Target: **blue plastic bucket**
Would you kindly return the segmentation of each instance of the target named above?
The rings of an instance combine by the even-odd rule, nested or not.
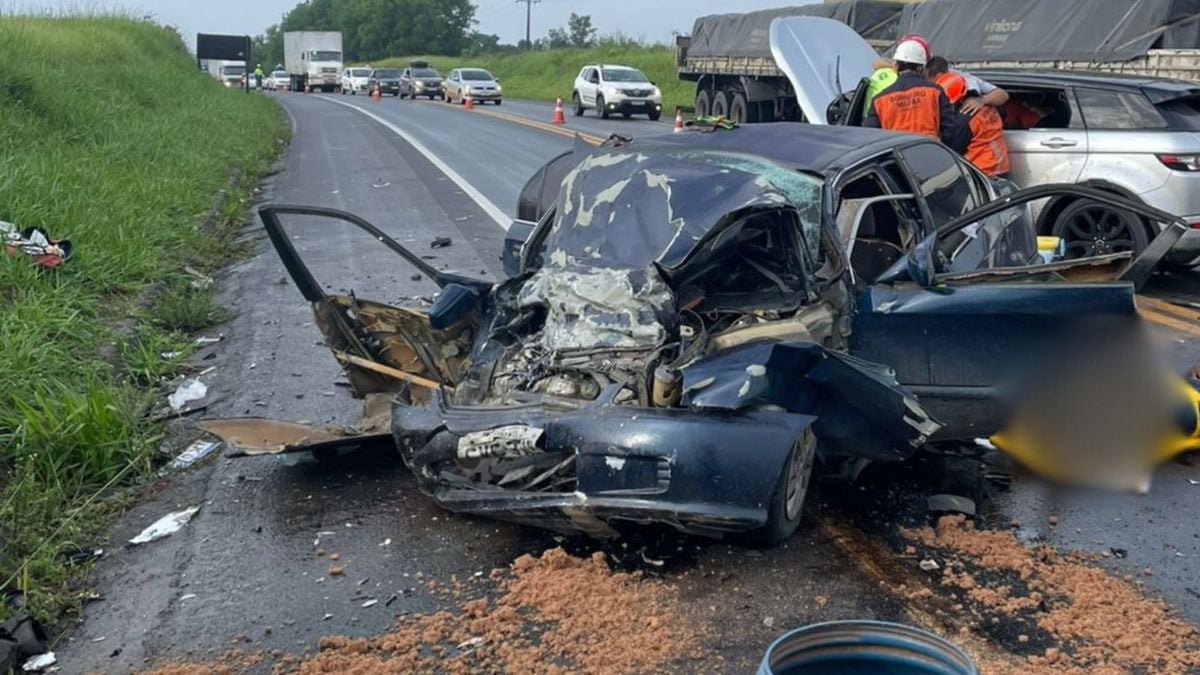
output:
[[[769,647],[758,671],[760,675],[978,675],[977,667],[967,655],[951,643],[933,634],[905,625],[872,621],[840,621],[812,625],[786,633]]]

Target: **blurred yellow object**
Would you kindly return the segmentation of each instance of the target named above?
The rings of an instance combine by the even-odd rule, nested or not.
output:
[[[1086,484],[1095,487],[1127,488],[1139,484],[1153,467],[1186,452],[1200,449],[1200,391],[1178,375],[1168,374],[1167,404],[1171,412],[1164,425],[1149,425],[1140,429],[1147,443],[1140,448],[1125,446],[1126,450],[1118,456],[1101,451],[1092,457],[1079,454],[1077,445],[1074,451],[1058,447],[1045,425],[1049,420],[1035,414],[1034,419],[1019,415],[1010,427],[988,439],[994,446],[1044,477],[1065,483]],[[1142,420],[1129,420],[1134,424]],[[1059,420],[1067,425],[1072,422]]]
[[[1038,236],[1037,239],[1038,248],[1039,252],[1056,252],[1062,241],[1062,237],[1050,236]]]

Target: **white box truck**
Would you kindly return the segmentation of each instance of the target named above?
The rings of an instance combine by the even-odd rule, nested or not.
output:
[[[290,77],[292,91],[303,91],[306,86],[328,92],[340,91],[340,76],[343,68],[342,33],[334,31],[295,31],[284,33],[284,66]]]

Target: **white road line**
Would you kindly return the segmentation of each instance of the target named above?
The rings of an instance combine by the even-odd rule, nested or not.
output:
[[[383,125],[400,137],[420,153],[478,204],[480,208],[503,229],[507,231],[513,220],[464,178],[409,133],[378,115],[353,104],[328,97],[321,96],[317,98],[355,110]]]

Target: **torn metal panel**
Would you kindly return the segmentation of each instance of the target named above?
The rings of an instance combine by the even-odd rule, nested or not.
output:
[[[683,404],[695,409],[751,410],[768,406],[816,416],[813,428],[826,454],[858,456],[882,460],[894,460],[909,457],[943,425],[924,410],[915,397],[900,387],[890,369],[808,343],[759,342],[731,349],[685,367]]]

